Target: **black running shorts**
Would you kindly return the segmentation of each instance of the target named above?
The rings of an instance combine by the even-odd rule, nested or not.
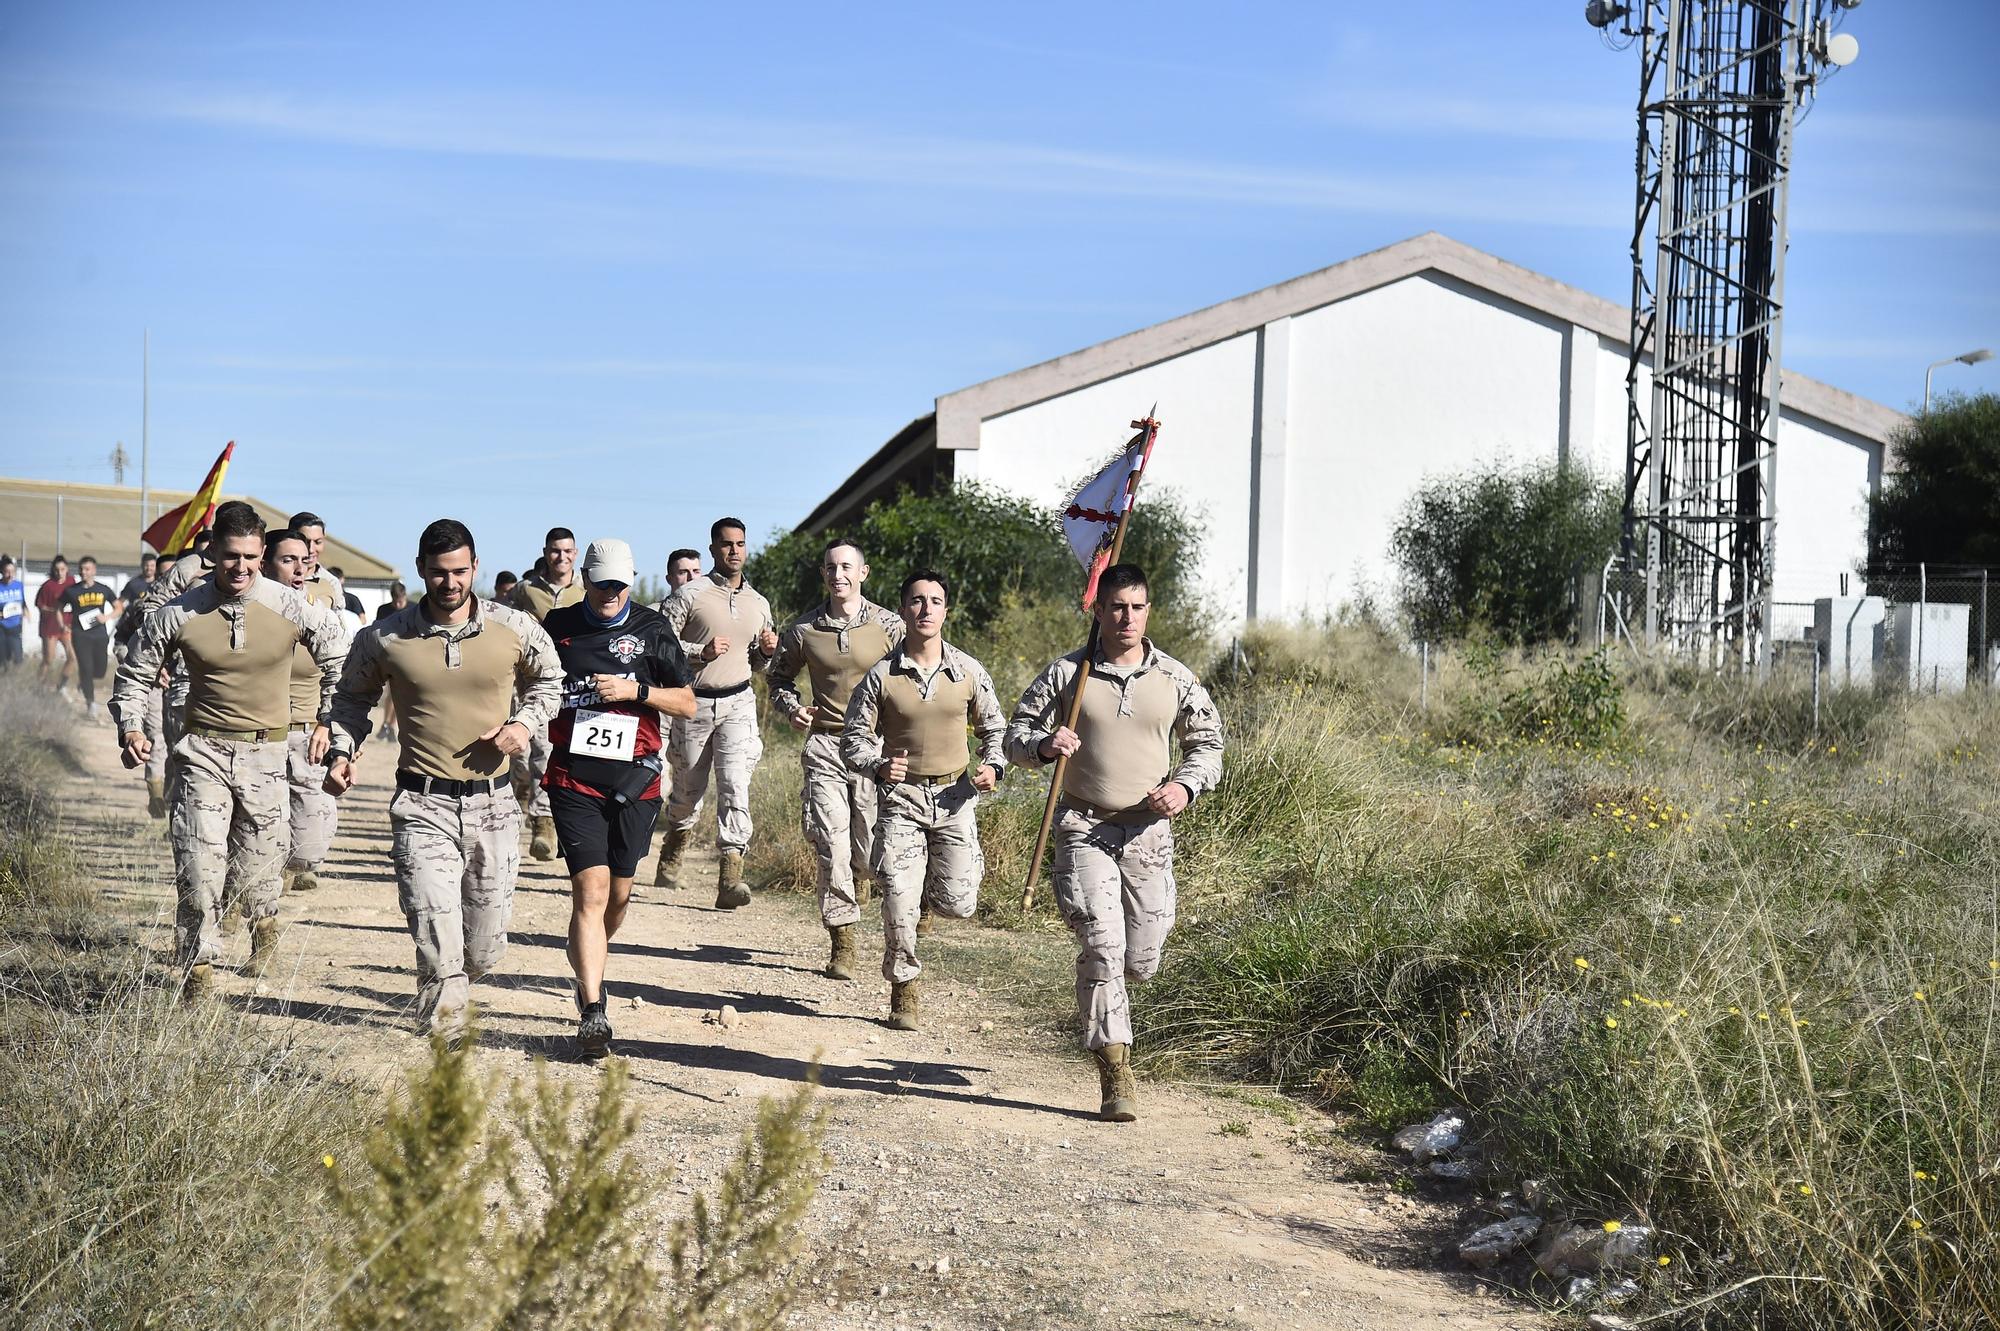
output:
[[[633,877],[640,861],[649,850],[651,834],[661,806],[660,799],[623,803],[559,787],[549,787],[547,793],[559,843],[571,875],[590,867],[607,866],[613,878]]]

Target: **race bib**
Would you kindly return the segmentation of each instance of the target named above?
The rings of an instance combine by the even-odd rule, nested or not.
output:
[[[634,762],[639,723],[638,716],[589,710],[578,710],[570,734],[569,751],[576,755],[626,762]]]

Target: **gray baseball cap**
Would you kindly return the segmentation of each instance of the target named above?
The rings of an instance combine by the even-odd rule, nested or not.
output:
[[[587,581],[594,583],[614,582],[629,585],[635,581],[636,569],[631,549],[625,541],[613,538],[593,540],[588,547],[582,569],[583,575]]]

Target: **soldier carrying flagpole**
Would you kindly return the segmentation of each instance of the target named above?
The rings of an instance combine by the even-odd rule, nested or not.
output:
[[[1088,646],[1047,666],[1023,694],[1006,731],[1006,757],[1023,768],[1057,765],[1035,857],[1036,872],[1055,818],[1054,892],[1059,910],[1077,939],[1076,993],[1087,1045],[1100,1069],[1100,1118],[1123,1123],[1137,1118],[1137,1094],[1129,1057],[1133,1038],[1127,982],[1149,979],[1157,970],[1176,915],[1172,820],[1221,779],[1223,739],[1219,713],[1192,670],[1156,648],[1146,633],[1152,602],[1145,572],[1117,560],[1137,483],[1158,426],[1149,415],[1123,454],[1081,490],[1064,517],[1073,543],[1091,573],[1087,598],[1094,619]],[[1077,539],[1086,521],[1114,529],[1093,546]]]

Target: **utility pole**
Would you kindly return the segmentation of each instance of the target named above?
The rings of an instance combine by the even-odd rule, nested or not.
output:
[[[150,526],[149,505],[149,351],[150,335],[148,328],[142,332],[142,437],[139,553],[141,562],[146,552],[143,532]]]
[[[130,460],[129,456],[123,448],[122,441],[118,441],[115,445],[112,453],[109,458],[109,462],[114,474],[114,483],[122,488],[125,472]]]

